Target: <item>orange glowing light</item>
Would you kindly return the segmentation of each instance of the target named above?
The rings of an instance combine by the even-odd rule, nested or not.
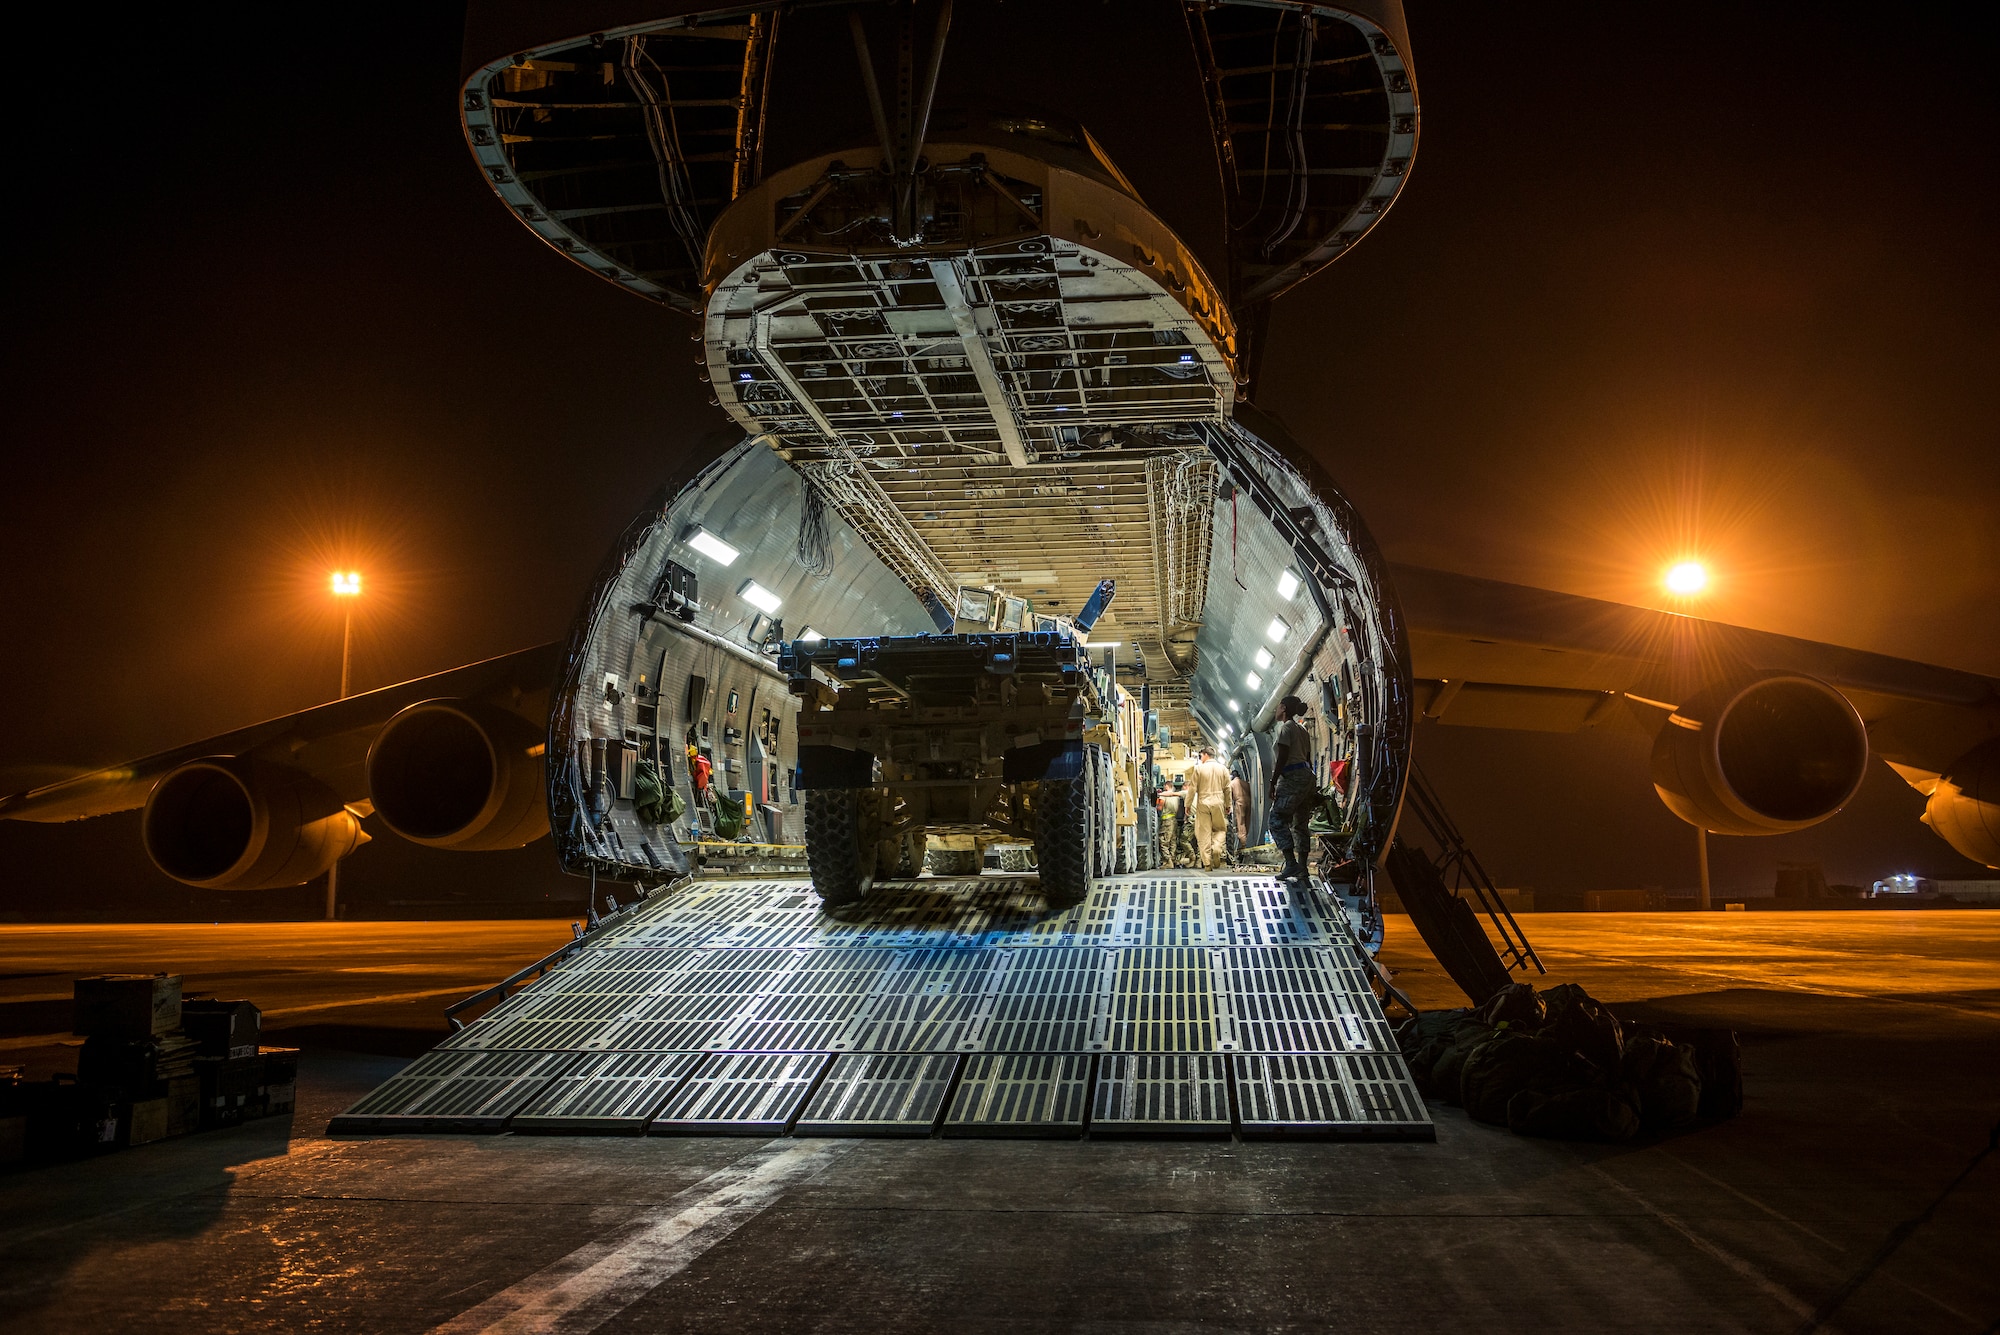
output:
[[[360,595],[362,577],[359,571],[333,571],[331,578],[332,593],[338,597],[352,597]]]
[[[1666,589],[1675,595],[1687,597],[1699,594],[1707,588],[1709,581],[1708,571],[1702,563],[1695,561],[1684,561],[1674,565],[1665,573],[1664,582]]]

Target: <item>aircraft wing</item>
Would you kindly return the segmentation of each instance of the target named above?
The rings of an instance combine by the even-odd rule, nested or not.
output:
[[[1873,751],[1899,768],[1936,776],[1988,737],[2000,736],[2000,681],[1968,672],[1665,612],[1429,569],[1393,565],[1391,573],[1408,628],[1416,702],[1422,716],[1442,724],[1559,732],[1614,728],[1656,733],[1672,708],[1703,686],[1743,672],[1777,671],[1815,676],[1845,694],[1867,725]]]
[[[305,771],[325,784],[345,803],[360,803],[368,798],[364,764],[369,744],[385,722],[410,704],[440,698],[481,700],[542,721],[563,645],[549,643],[339,700],[0,799],[0,819],[53,823],[79,820],[141,807],[161,777],[187,761],[210,756],[254,756]]]

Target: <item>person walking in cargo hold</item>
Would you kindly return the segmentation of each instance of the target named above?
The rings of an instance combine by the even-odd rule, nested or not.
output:
[[[1279,702],[1279,722],[1273,737],[1275,755],[1269,793],[1271,839],[1285,858],[1280,880],[1305,882],[1309,878],[1311,841],[1309,824],[1317,798],[1310,730],[1300,721],[1307,716],[1307,705],[1297,696],[1287,695]]]
[[[1205,747],[1199,751],[1200,761],[1189,772],[1189,801],[1193,808],[1194,828],[1199,850],[1199,865],[1206,870],[1219,866],[1225,860],[1224,833],[1229,811],[1229,772],[1215,761],[1212,749]]]

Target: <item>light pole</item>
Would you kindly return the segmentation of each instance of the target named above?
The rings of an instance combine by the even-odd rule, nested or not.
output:
[[[1663,574],[1662,583],[1666,591],[1675,598],[1684,602],[1694,600],[1707,592],[1710,582],[1708,567],[1699,560],[1683,559],[1670,566]],[[1708,852],[1708,830],[1702,826],[1697,826],[1698,885],[1697,908],[1704,911],[1712,908],[1710,867]]]
[[[343,629],[339,698],[344,699],[350,694],[352,625],[354,602],[361,593],[361,574],[357,571],[334,571],[331,576],[331,592],[343,608]],[[326,882],[325,917],[329,922],[337,919],[337,888],[339,863],[337,859],[328,869]]]
[[[1699,875],[1697,902],[1697,909],[1704,911],[1711,909],[1711,884],[1708,851],[1708,831],[1703,827],[1697,826],[1697,844]]]

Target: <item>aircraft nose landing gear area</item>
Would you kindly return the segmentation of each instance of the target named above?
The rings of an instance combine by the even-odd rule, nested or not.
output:
[[[1182,874],[1100,878],[1082,906],[1051,914],[1028,876],[881,882],[859,903],[830,914],[804,879],[696,882],[637,907],[566,960],[332,1120],[330,1132],[467,1131],[931,1136],[1231,1135],[1433,1140],[1434,1129],[1367,981],[1343,908],[1318,890],[1287,890],[1267,876]]]

